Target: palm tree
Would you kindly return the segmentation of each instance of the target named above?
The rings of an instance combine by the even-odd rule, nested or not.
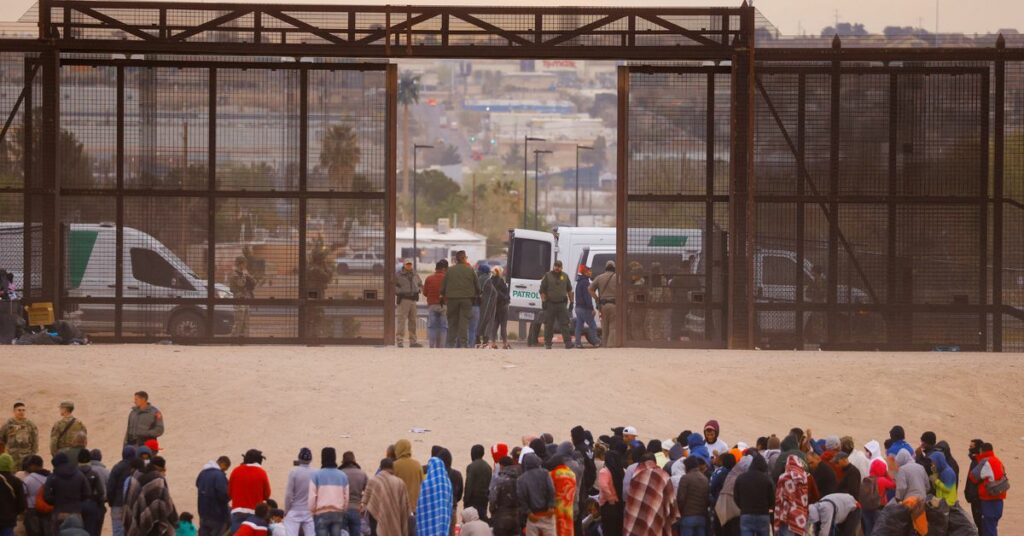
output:
[[[409,110],[410,105],[415,104],[419,102],[419,85],[420,75],[415,75],[409,71],[403,71],[399,77],[397,101],[403,106],[403,153],[402,157],[403,161],[403,170],[402,193],[407,196],[410,192],[409,169],[409,153],[410,149],[409,136],[410,131]]]
[[[327,171],[331,186],[340,191],[350,191],[353,186],[356,167],[360,160],[361,155],[355,132],[350,125],[332,125],[324,134],[320,159],[320,166]]]

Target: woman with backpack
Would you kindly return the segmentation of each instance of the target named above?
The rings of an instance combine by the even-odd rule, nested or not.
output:
[[[887,464],[880,459],[876,459],[871,462],[870,475],[863,480],[861,491],[859,499],[862,509],[862,523],[864,536],[871,536],[881,510],[888,502],[895,492],[895,482],[889,477]]]

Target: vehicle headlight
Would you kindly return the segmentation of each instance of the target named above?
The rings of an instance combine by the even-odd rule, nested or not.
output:
[[[233,297],[232,293],[230,291],[218,289],[216,291],[217,298],[222,299],[229,299]]]

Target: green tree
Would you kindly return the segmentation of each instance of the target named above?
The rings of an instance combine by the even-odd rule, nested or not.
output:
[[[331,126],[324,134],[320,156],[320,167],[327,172],[330,184],[337,190],[350,192],[355,184],[355,170],[361,158],[361,153],[356,135],[351,126],[340,124]]]
[[[581,151],[581,160],[583,164],[595,167],[598,175],[603,172],[607,164],[607,142],[605,136],[598,136],[592,144],[593,150],[589,151]]]
[[[426,152],[424,160],[427,165],[432,165],[445,166],[456,165],[462,163],[462,159],[457,147],[451,144],[443,143],[434,150]]]
[[[410,128],[409,107],[419,102],[419,89],[420,75],[415,75],[409,71],[402,71],[398,84],[398,92],[397,96],[398,102],[402,107],[403,117],[403,140],[402,144],[403,148],[402,161],[403,174],[402,193],[407,195],[410,191],[409,172],[409,154],[411,150],[410,141]]]
[[[416,174],[417,203],[417,222],[428,224],[436,222],[438,218],[449,217],[453,214],[461,214],[466,206],[467,196],[461,192],[461,188],[456,182],[440,171],[436,170],[428,170]]]

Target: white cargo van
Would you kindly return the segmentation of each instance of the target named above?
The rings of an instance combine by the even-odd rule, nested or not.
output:
[[[208,283],[200,277],[166,246],[150,235],[127,226],[123,230],[122,298],[172,299],[187,298],[206,299]],[[65,287],[69,298],[114,298],[116,294],[116,230],[113,224],[71,224],[65,231]],[[179,338],[200,336],[205,328],[205,307],[188,304],[148,304],[126,303],[122,307],[122,328],[124,332],[156,335],[165,333]],[[9,253],[23,251],[23,223],[0,223],[0,259],[15,276],[15,284],[19,289],[23,284],[22,255]],[[86,332],[108,330],[114,319],[114,304],[80,304],[78,322]],[[229,334],[233,324],[233,313],[228,310],[216,310],[214,314],[215,334]],[[224,285],[216,284],[215,289],[218,298],[231,298],[230,292]]]

